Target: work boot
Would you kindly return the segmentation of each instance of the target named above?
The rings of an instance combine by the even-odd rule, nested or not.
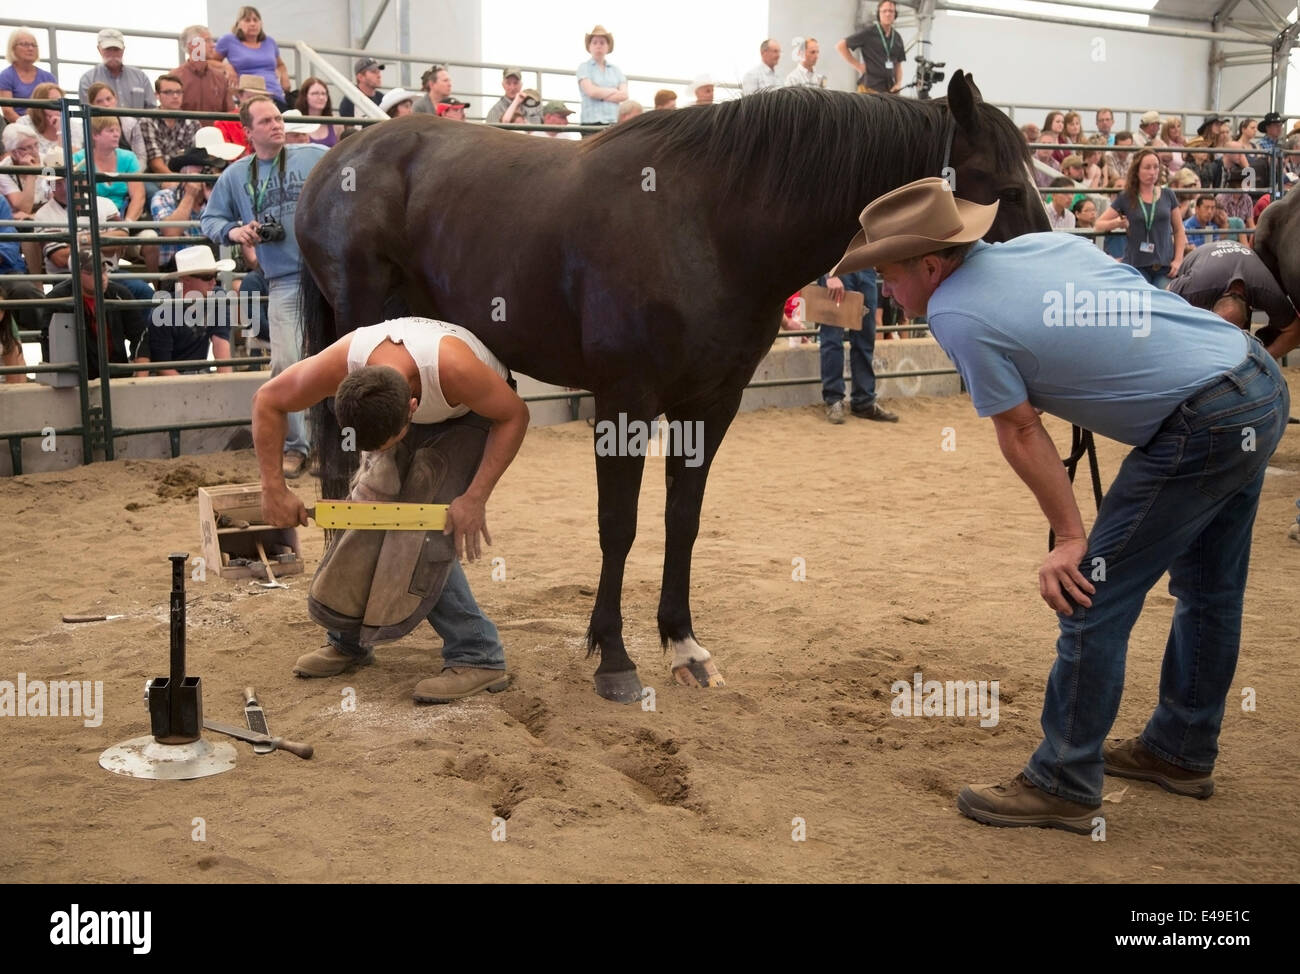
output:
[[[829,423],[836,425],[843,424],[845,420],[843,402],[837,401],[832,403],[826,403],[825,406],[826,417]]]
[[[283,476],[289,479],[295,479],[301,476],[305,469],[307,458],[305,454],[296,450],[284,452],[282,460],[282,470]]]
[[[1105,744],[1103,750],[1105,773],[1114,776],[1152,782],[1172,793],[1183,796],[1207,799],[1213,794],[1215,785],[1211,773],[1185,769],[1168,762],[1151,753],[1142,743],[1140,738],[1134,738]]]
[[[852,415],[857,418],[881,422],[898,422],[899,418],[896,414],[884,409],[877,403],[873,403],[868,407],[855,407],[851,409]]]
[[[1002,827],[1051,827],[1088,835],[1093,829],[1093,819],[1100,808],[1100,804],[1090,807],[1043,791],[1035,786],[1021,773],[1007,784],[973,785],[964,787],[958,796],[957,805],[962,813],[982,823]]]
[[[327,644],[312,652],[299,657],[293,669],[295,675],[306,678],[326,677],[338,675],[357,667],[372,664],[375,660],[373,649],[367,647],[364,655],[358,656],[342,652],[331,644]]]
[[[446,703],[473,695],[484,690],[494,693],[505,690],[510,684],[510,676],[505,670],[465,667],[444,667],[439,675],[420,681],[415,687],[414,698],[417,703]]]

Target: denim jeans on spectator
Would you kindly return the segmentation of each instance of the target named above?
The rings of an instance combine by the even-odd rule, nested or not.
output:
[[[1177,600],[1163,661],[1157,706],[1140,738],[1151,753],[1182,768],[1205,772],[1213,770],[1225,702],[1236,667],[1252,531],[1267,462],[1280,440],[1289,416],[1289,394],[1278,367],[1253,337],[1247,360],[1204,387],[1177,408],[1149,443],[1130,452],[1102,503],[1080,571],[1096,585],[1091,608],[1076,606],[1072,616],[1060,615],[1057,655],[1049,677],[1042,715],[1043,740],[1025,768],[1025,775],[1040,789],[1092,806],[1100,802],[1103,779],[1103,744],[1115,720],[1123,689],[1128,640],[1148,592],[1168,570],[1171,592]]]
[[[453,561],[444,589],[426,619],[443,640],[443,666],[505,670],[505,655],[496,626],[485,616],[475,600],[459,561]],[[364,655],[364,650],[355,635],[328,631],[328,640],[338,651],[354,656]]]
[[[299,276],[293,275],[276,278],[268,282],[268,312],[270,325],[271,375],[275,376],[302,358],[303,324],[299,308]],[[288,414],[288,426],[284,452],[297,451],[307,456],[310,451],[305,420],[305,411]]]
[[[847,330],[850,349],[851,393],[851,409],[869,409],[876,399],[876,384],[873,366],[873,356],[876,337],[875,314],[877,304],[875,291],[864,295],[865,307],[862,330]],[[847,329],[821,324],[819,330],[820,360],[824,402],[828,404],[842,401],[845,393],[843,344]]]
[[[1170,269],[1167,265],[1158,267],[1143,267],[1135,268],[1152,286],[1167,291],[1171,278],[1168,273]]]

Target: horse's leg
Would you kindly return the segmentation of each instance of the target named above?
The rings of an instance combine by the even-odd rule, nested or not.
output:
[[[393,281],[393,267],[372,249],[343,244],[333,253],[320,242],[310,245],[309,264],[317,270],[316,279],[328,282],[325,288],[304,287],[303,311],[307,333],[318,337],[308,342],[309,351],[316,352],[356,328],[382,321],[384,305]],[[357,468],[358,456],[354,450],[345,450],[341,431],[331,406],[322,401],[312,408],[312,443],[319,462],[322,498],[347,498],[350,478]],[[320,315],[321,321],[309,320]]]
[[[639,494],[645,456],[620,456],[600,447],[605,422],[618,426],[618,410],[603,408],[598,399],[596,414],[596,469],[598,486],[599,530],[602,558],[600,582],[587,636],[588,653],[600,652],[601,661],[595,673],[595,690],[603,698],[619,702],[632,702],[641,698],[643,690],[633,663],[626,652],[622,632],[621,597],[626,559],[635,538]]]
[[[670,423],[679,422],[680,426],[669,426],[673,441],[666,461],[665,554],[658,622],[662,646],[673,651],[672,672],[677,682],[687,686],[716,687],[726,685],[709,652],[696,641],[692,627],[689,597],[692,549],[698,533],[700,512],[709,470],[717,450],[738,409],[742,389],[713,402],[670,410],[667,416]]]

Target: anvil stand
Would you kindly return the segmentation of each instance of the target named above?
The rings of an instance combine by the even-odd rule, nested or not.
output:
[[[229,742],[204,740],[201,735],[203,724],[200,677],[186,675],[185,646],[185,573],[189,553],[174,553],[168,556],[172,564],[172,587],[170,605],[170,676],[152,679],[146,689],[152,734],[123,742],[102,752],[99,764],[113,773],[130,777],[169,780],[186,780],[218,774],[235,768],[236,748]]]

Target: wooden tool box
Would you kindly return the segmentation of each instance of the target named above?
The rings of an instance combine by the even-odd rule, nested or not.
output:
[[[276,577],[303,573],[304,567],[296,528],[279,528],[257,523],[262,520],[260,484],[234,484],[198,487],[199,521],[202,553],[209,571],[218,571],[222,579],[264,578],[256,543],[260,539]],[[251,522],[248,527],[218,527],[218,517],[223,514],[235,520]],[[254,565],[231,565],[230,561],[236,558],[250,559]]]

